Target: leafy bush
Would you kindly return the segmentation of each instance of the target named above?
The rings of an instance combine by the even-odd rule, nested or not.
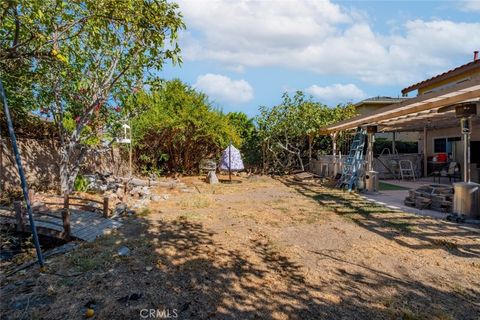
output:
[[[161,88],[153,92],[140,92],[128,101],[128,109],[144,110],[140,115],[132,119],[132,128],[134,155],[136,162],[142,170],[147,171],[192,173],[197,171],[200,160],[204,158],[216,158],[221,150],[227,146],[230,140],[239,145],[241,141],[239,135],[226,116],[220,111],[213,108],[205,95],[196,91],[179,80],[166,81]]]
[[[317,149],[318,153],[329,154],[331,150],[331,138],[320,134],[321,127],[352,116],[356,113],[351,105],[344,106],[342,105],[332,108],[318,102],[313,101],[312,97],[305,96],[303,92],[299,91],[292,96],[286,93],[282,96],[282,103],[271,108],[265,107],[260,107],[260,114],[257,118],[259,139],[263,155],[264,164],[268,169],[277,172],[283,172],[298,169],[304,170],[306,161],[310,160],[313,156],[313,150]]]
[[[259,142],[258,131],[255,125],[255,118],[249,118],[245,113],[241,112],[229,112],[227,116],[231,125],[235,128],[235,130],[240,137],[242,142],[241,141],[240,149],[243,159],[244,164],[248,168],[252,168],[259,167],[261,164],[262,155],[261,152],[261,147]]]
[[[74,190],[78,192],[86,192],[88,189],[89,183],[88,179],[83,176],[79,174],[76,178],[74,184]]]

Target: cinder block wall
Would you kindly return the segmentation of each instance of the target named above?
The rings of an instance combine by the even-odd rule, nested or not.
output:
[[[58,149],[58,143],[50,139],[41,139],[43,140],[19,138],[17,142],[21,155],[22,161],[28,184],[33,190],[59,189],[59,171],[60,157]],[[124,175],[127,171],[127,163],[122,157],[119,149],[115,147],[103,152],[94,152],[88,157],[81,169],[81,173],[109,172],[115,175]],[[20,181],[10,141],[2,137],[0,144],[1,158],[0,169],[0,184],[1,190],[6,190],[14,188],[20,188]]]

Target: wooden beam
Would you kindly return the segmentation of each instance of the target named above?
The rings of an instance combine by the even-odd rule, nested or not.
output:
[[[390,113],[390,114],[378,117],[373,123],[375,123],[381,120],[395,118],[402,115],[408,114],[435,108],[442,106],[451,104],[458,103],[465,100],[477,97],[480,97],[480,89],[476,90],[465,93],[452,97],[447,98],[443,100],[433,102],[420,105],[408,110],[403,110],[396,112]]]
[[[385,122],[381,124],[384,126],[393,126],[391,127],[398,125],[407,125],[409,124],[413,126],[418,123],[422,125],[422,126],[427,122],[425,121],[437,122],[447,120],[455,119],[455,115],[453,114],[449,115],[451,116],[443,115],[435,117],[425,117],[413,118],[398,120]]]
[[[396,148],[396,133],[394,130],[392,133],[392,154],[395,154],[396,150],[395,152]]]
[[[427,152],[427,148],[428,144],[427,143],[427,136],[428,138],[427,132],[427,128],[428,127],[424,126],[423,139],[423,162],[424,166],[423,171],[424,177],[427,177],[428,173],[427,167],[428,165],[428,161],[427,156],[428,156]]]
[[[103,200],[103,216],[104,218],[108,218],[109,216],[109,199],[106,195]]]
[[[337,164],[336,154],[337,152],[337,144],[336,137],[337,139],[337,134],[336,132],[331,134],[332,144],[333,165],[333,176],[336,177],[338,171]]]
[[[19,232],[24,232],[25,230],[25,217],[23,213],[22,207],[22,203],[19,201],[14,201],[13,203],[14,207],[16,222],[16,230]]]
[[[422,121],[423,122],[412,122],[408,123],[389,126],[382,128],[382,131],[387,132],[395,131],[400,132],[413,131],[417,131],[422,132],[426,122]],[[449,119],[443,119],[432,121],[429,129],[439,129],[457,127],[459,119],[453,117]]]
[[[383,120],[393,119],[398,117],[445,106],[480,97],[480,76],[475,76],[470,80],[443,90],[429,93],[407,100],[403,102],[390,105],[368,114],[355,117],[321,129],[330,132],[351,129],[359,126],[375,124]]]

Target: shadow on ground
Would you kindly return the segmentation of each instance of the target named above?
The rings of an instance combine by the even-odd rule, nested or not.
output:
[[[400,245],[416,250],[427,249],[441,249],[459,257],[476,258],[480,257],[480,231],[465,226],[399,212],[363,199],[354,193],[350,193],[337,189],[290,182],[283,179],[278,179],[287,186],[294,188],[297,192],[318,202],[323,211],[332,211],[351,220],[359,226],[383,237],[394,241]],[[458,237],[469,241],[455,242],[444,239]]]
[[[450,319],[475,319],[480,312],[479,292],[457,292],[441,290],[417,281],[396,278],[376,269],[349,262],[339,258],[330,252],[316,251],[311,253],[334,262],[334,267],[328,271],[316,270],[317,277],[310,277],[300,261],[293,260],[266,237],[259,235],[249,238],[244,246],[235,245],[235,239],[230,240],[207,229],[197,221],[181,218],[170,221],[134,217],[126,219],[123,227],[115,234],[84,245],[69,255],[55,259],[48,267],[47,274],[40,277],[35,269],[2,284],[2,319],[12,319],[42,317],[49,319],[83,319],[85,306],[93,303],[98,319],[141,319],[140,310],[153,309],[177,314],[179,319]],[[373,226],[362,221],[364,227],[380,233],[380,221],[373,220]],[[120,246],[126,246],[131,250],[128,256],[117,256]],[[26,281],[35,282],[33,286],[25,285]],[[300,192],[311,192],[306,189]]]

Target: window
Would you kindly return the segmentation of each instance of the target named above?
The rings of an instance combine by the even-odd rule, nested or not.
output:
[[[457,141],[461,141],[461,137],[449,137],[447,138],[438,138],[434,139],[434,153],[447,153],[451,154],[452,152],[452,145]]]
[[[438,139],[434,139],[434,153],[445,153],[446,151],[446,145],[447,139],[445,138],[436,138]]]

